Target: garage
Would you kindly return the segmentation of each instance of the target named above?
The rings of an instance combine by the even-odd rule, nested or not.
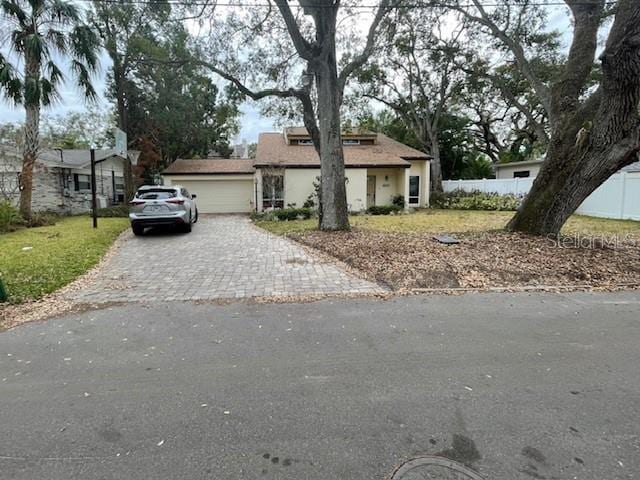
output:
[[[196,203],[198,207],[199,212],[206,213],[244,213],[251,212],[253,208],[254,188],[253,179],[222,179],[208,180],[182,181],[178,182],[191,193],[197,195]]]
[[[250,213],[255,207],[255,189],[253,160],[245,159],[179,159],[168,167],[163,173],[164,183],[170,185],[181,185],[191,193],[197,195],[196,202],[200,213]]]

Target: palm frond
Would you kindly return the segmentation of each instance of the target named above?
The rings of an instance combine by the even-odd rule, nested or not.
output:
[[[53,103],[60,100],[61,97],[57,88],[56,84],[46,78],[42,78],[40,81],[41,98],[41,102],[43,106],[49,106]]]
[[[80,18],[80,14],[78,8],[73,3],[63,0],[49,0],[47,8],[49,18],[54,21],[62,25],[69,25],[77,22]]]
[[[64,32],[56,29],[49,29],[45,36],[47,43],[53,46],[58,53],[63,54],[67,53],[67,45],[68,43],[67,38]]]
[[[90,70],[95,71],[98,64],[98,53],[100,45],[99,38],[93,29],[86,25],[79,25],[70,32],[70,38],[71,52],[74,58],[84,63]]]
[[[49,58],[49,50],[44,38],[37,34],[30,33],[30,34],[23,36],[22,43],[23,49],[26,61],[34,61],[40,64],[44,59]]]
[[[28,14],[22,8],[15,0],[0,0],[0,7],[4,16],[15,19],[18,23],[20,25],[24,27],[27,23]]]
[[[50,60],[45,66],[48,77],[50,81],[53,85],[57,85],[64,81],[64,75],[60,68],[56,65],[54,61]]]
[[[22,83],[14,68],[0,52],[0,91],[15,104],[19,104],[22,99]]]
[[[74,74],[78,88],[83,91],[84,96],[88,101],[92,102],[97,99],[97,94],[92,84],[89,70],[83,63],[77,60],[72,60],[71,65],[71,69]]]

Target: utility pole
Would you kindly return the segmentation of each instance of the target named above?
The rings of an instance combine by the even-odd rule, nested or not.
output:
[[[91,147],[90,151],[91,169],[91,192],[92,210],[93,228],[97,228],[98,225],[97,220],[97,206],[96,189],[95,154],[95,149]]]

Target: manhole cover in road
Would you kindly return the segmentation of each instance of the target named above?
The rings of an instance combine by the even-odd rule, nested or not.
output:
[[[485,480],[478,473],[461,464],[443,457],[431,456],[424,456],[415,458],[406,462],[396,469],[389,480]]]

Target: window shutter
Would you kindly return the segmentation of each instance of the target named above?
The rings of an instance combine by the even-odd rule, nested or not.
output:
[[[77,174],[73,174],[74,184],[74,189],[75,191],[79,191],[79,183],[78,174],[76,173]]]

